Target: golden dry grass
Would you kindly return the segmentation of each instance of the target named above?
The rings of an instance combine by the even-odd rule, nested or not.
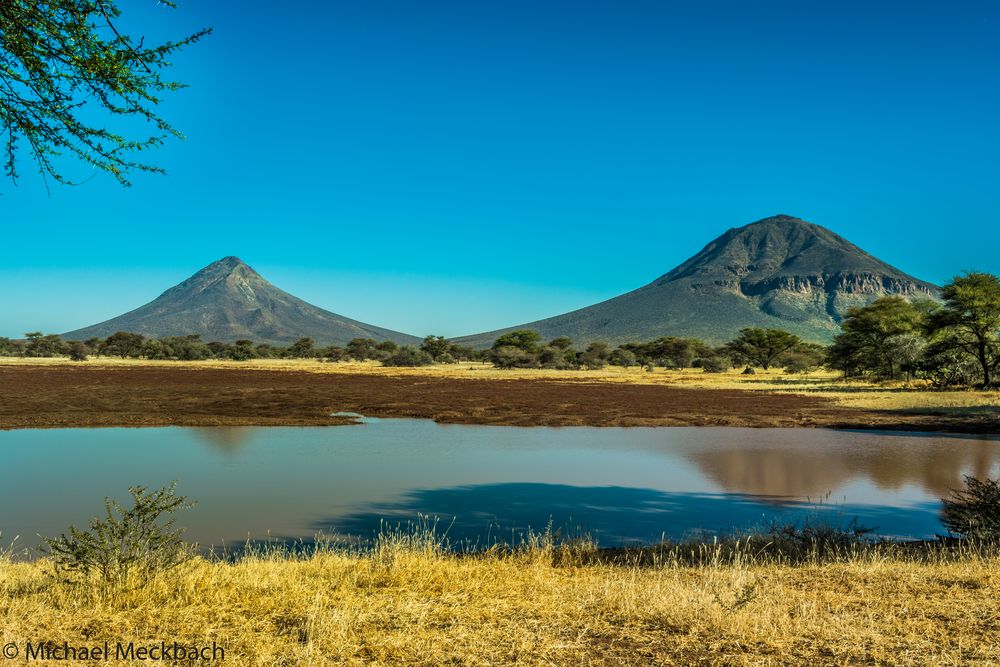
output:
[[[432,548],[390,544],[369,554],[326,551],[304,558],[265,554],[230,563],[198,559],[177,572],[159,576],[132,589],[103,589],[95,585],[61,583],[52,577],[48,562],[0,562],[0,643],[20,646],[42,640],[86,646],[108,641],[216,643],[226,650],[226,664],[249,665],[489,665],[650,664],[785,665],[789,664],[988,665],[1000,662],[1000,558],[972,555],[954,561],[908,562],[869,555],[838,563],[795,566],[743,562],[685,566],[668,560],[654,566],[558,563],[543,547],[504,555],[454,556]]]
[[[0,357],[0,364],[22,365],[79,364],[120,369],[146,365],[180,367],[191,369],[237,368],[261,370],[289,370],[328,374],[358,373],[384,376],[435,377],[490,380],[531,379],[567,379],[589,382],[662,385],[704,389],[735,389],[758,392],[816,395],[833,399],[840,406],[865,410],[910,411],[932,411],[947,415],[980,414],[985,411],[1000,411],[1000,391],[960,390],[934,390],[922,383],[894,383],[878,384],[862,381],[844,382],[837,373],[824,371],[791,376],[780,370],[758,371],[753,375],[744,375],[738,370],[717,374],[707,374],[698,369],[657,369],[651,372],[639,367],[623,368],[610,366],[600,370],[496,369],[490,364],[471,362],[410,368],[384,367],[378,362],[345,362],[329,363],[304,359],[259,359],[243,362],[224,360],[210,360],[193,362],[175,361],[154,361],[105,357],[93,358],[85,362],[72,362],[65,358],[26,358]]]

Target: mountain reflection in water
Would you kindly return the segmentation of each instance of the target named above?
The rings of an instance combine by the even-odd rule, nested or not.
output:
[[[201,441],[208,445],[210,449],[229,455],[235,455],[248,444],[254,433],[254,428],[242,426],[221,426],[219,427],[191,427],[191,432]]]
[[[963,486],[964,476],[988,477],[1000,463],[1000,442],[957,438],[951,438],[945,447],[940,445],[940,438],[905,435],[850,433],[855,443],[850,447],[831,442],[824,446],[812,442],[807,446],[788,442],[783,445],[750,445],[743,443],[733,446],[722,444],[698,449],[686,448],[685,457],[728,492],[767,497],[778,503],[785,499],[817,498],[836,490],[853,479],[864,478],[878,488],[892,490],[913,484],[934,497],[946,496],[949,491]]]

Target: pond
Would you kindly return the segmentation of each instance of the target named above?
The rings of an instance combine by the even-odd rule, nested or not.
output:
[[[0,495],[0,546],[17,536],[19,548],[37,545],[40,535],[53,535],[100,513],[104,496],[125,499],[129,485],[159,486],[177,479],[179,492],[198,502],[195,508],[177,517],[190,539],[204,545],[239,547],[248,540],[311,540],[318,532],[368,538],[384,523],[405,525],[421,516],[438,517],[438,529],[451,540],[486,545],[497,541],[518,542],[526,530],[542,531],[550,524],[568,534],[589,533],[605,546],[755,529],[775,520],[792,521],[820,513],[839,523],[855,517],[884,536],[921,539],[944,531],[939,521],[940,498],[962,484],[963,475],[1000,476],[1000,440],[979,437],[806,429],[670,428],[535,428],[441,425],[426,420],[366,419],[361,425],[340,427],[123,428],[0,431],[4,472]]]

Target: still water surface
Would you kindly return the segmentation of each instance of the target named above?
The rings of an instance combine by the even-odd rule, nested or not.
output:
[[[0,544],[6,546],[15,534],[21,547],[38,544],[38,535],[58,534],[70,523],[82,524],[100,512],[104,495],[123,498],[129,484],[158,486],[177,479],[179,491],[199,503],[177,520],[188,529],[187,537],[204,545],[240,545],[248,539],[310,539],[318,532],[370,537],[383,520],[406,523],[421,514],[438,517],[452,540],[516,541],[526,529],[542,530],[550,520],[557,529],[589,532],[605,545],[653,541],[700,532],[725,533],[761,527],[772,519],[791,520],[819,510],[840,521],[855,517],[887,536],[924,537],[943,532],[938,517],[941,496],[962,484],[962,475],[1000,476],[1000,440],[955,436],[793,429],[676,428],[531,428],[443,425],[424,420],[372,419],[359,426],[298,428],[285,427],[16,430],[0,433],[3,476],[0,485]]]

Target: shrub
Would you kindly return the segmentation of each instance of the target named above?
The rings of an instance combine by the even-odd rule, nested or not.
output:
[[[534,354],[517,347],[507,345],[494,348],[490,353],[490,358],[496,367],[501,369],[522,368],[537,368],[539,365],[538,357]]]
[[[971,538],[993,540],[1000,539],[1000,480],[980,479],[970,476],[965,476],[966,489],[952,491],[950,497],[943,500],[942,522],[950,532]]]
[[[612,351],[609,360],[610,364],[627,368],[635,364],[637,359],[635,354],[631,351],[620,347]]]
[[[71,360],[76,361],[86,361],[88,358],[88,349],[86,345],[79,341],[71,341],[68,345],[67,351]]]
[[[128,510],[112,499],[105,497],[105,518],[94,517],[89,524],[89,530],[80,530],[71,525],[68,531],[57,538],[45,538],[42,551],[50,556],[57,570],[86,577],[96,573],[107,584],[125,584],[135,576],[145,577],[174,568],[188,561],[193,555],[193,548],[182,540],[183,529],[174,528],[173,512],[193,506],[185,497],[176,495],[176,481],[168,486],[151,492],[141,485],[128,488],[135,504]]]
[[[532,330],[516,330],[502,335],[495,340],[492,349],[497,350],[504,347],[514,347],[528,353],[535,353],[539,351],[541,338],[538,333]]]
[[[730,368],[731,364],[730,359],[720,356],[713,356],[701,359],[700,364],[704,373],[721,373],[725,372]]]
[[[383,365],[388,366],[407,367],[424,366],[432,364],[434,360],[428,352],[409,345],[403,345],[392,354],[382,361]]]
[[[587,349],[580,356],[580,363],[584,365],[587,369],[596,370],[603,368],[607,365],[610,354],[607,344],[602,342],[594,342],[589,345]]]

